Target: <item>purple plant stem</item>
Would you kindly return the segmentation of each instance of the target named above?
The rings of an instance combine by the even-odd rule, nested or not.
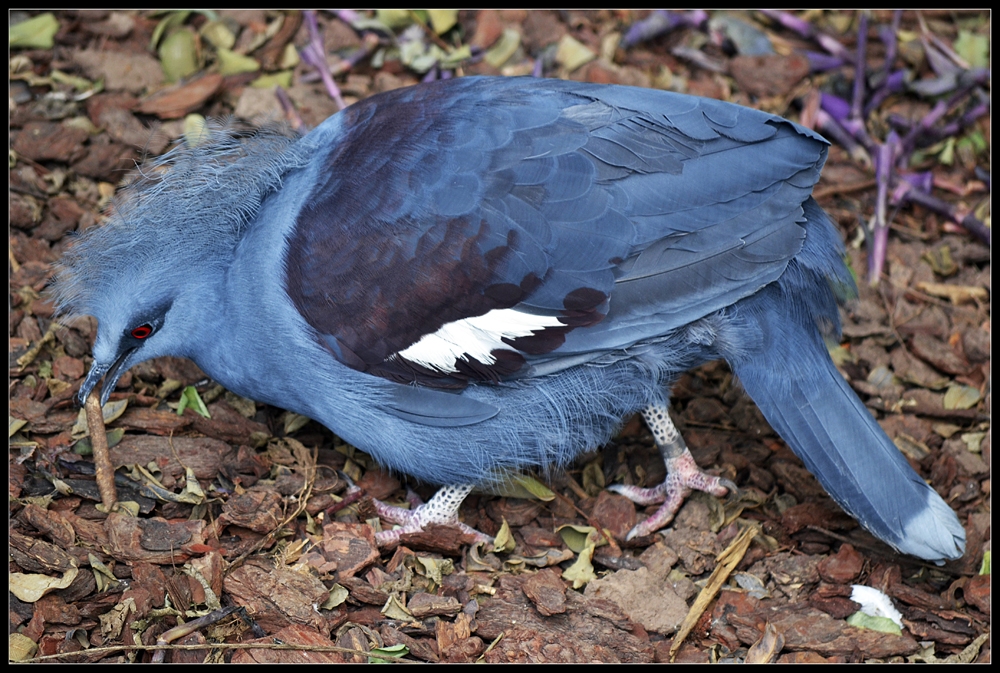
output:
[[[300,54],[304,61],[318,71],[328,93],[341,111],[346,105],[329,69],[325,56],[325,48],[318,27],[316,10],[305,10],[304,17],[310,36],[310,43],[300,50]]]
[[[864,116],[866,117],[879,107],[884,100],[894,93],[898,93],[904,90],[906,86],[907,76],[907,71],[902,69],[891,73],[886,76],[882,84],[869,99],[864,108]]]
[[[850,114],[850,106],[848,102],[842,98],[834,94],[823,92],[821,94],[821,104],[822,108],[834,117],[837,121],[842,123],[848,119]]]
[[[901,24],[902,10],[896,10],[894,12],[891,26],[880,29],[880,36],[886,48],[885,67],[885,78],[888,79],[893,69],[897,54],[898,48],[898,42],[897,35]]]
[[[855,57],[841,43],[831,36],[816,30],[811,24],[796,17],[787,12],[779,10],[760,10],[764,15],[805,38],[813,40],[830,53],[852,63]]]
[[[929,38],[940,51],[943,56],[953,63],[957,69],[968,70],[971,66],[954,51],[950,44],[940,38],[932,33],[928,33]]]
[[[626,33],[621,42],[622,46],[627,49],[638,44],[655,38],[685,24],[685,20],[681,14],[666,10],[654,10],[648,17],[633,24]]]
[[[349,70],[366,58],[379,46],[380,42],[378,35],[372,32],[365,32],[362,36],[362,45],[347,56],[341,59],[335,67],[331,68],[331,74],[335,76],[340,74]]]
[[[811,72],[821,72],[837,68],[844,65],[846,60],[841,57],[834,56],[824,52],[808,51],[804,51],[804,55],[808,58]]]
[[[952,204],[937,198],[930,194],[926,194],[917,189],[911,188],[905,190],[903,194],[903,200],[920,205],[930,210],[946,217],[963,228],[989,247],[991,244],[991,229],[970,212],[964,216],[960,216],[958,211]]]
[[[680,27],[688,26],[697,28],[708,19],[707,13],[702,10],[693,10],[686,13],[668,10],[654,10],[647,18],[637,22],[630,27],[621,41],[621,45],[626,49],[664,34]]]
[[[965,129],[973,125],[977,119],[989,113],[990,107],[988,103],[983,102],[968,111],[959,119],[943,126],[926,130],[923,137],[933,142],[938,140],[956,135]]]
[[[933,188],[933,173],[930,171],[920,171],[918,172],[908,172],[898,174],[898,178],[902,181],[908,183],[912,188],[917,189],[926,194],[929,194]]]
[[[899,145],[898,135],[891,131],[885,144],[878,146],[874,156],[877,190],[875,215],[868,259],[869,273],[869,283],[873,286],[878,284],[883,270],[887,246],[888,232],[888,223],[886,217],[888,195],[895,153]]]
[[[841,98],[832,94],[823,93],[821,99],[821,109],[829,114],[834,121],[858,143],[865,148],[869,154],[873,154],[875,150],[875,145],[867,133],[863,120],[852,118],[851,114],[852,110],[851,106]]]
[[[922,132],[913,147],[923,147],[958,134],[974,124],[983,115],[989,114],[990,104],[984,100],[964,114],[957,120],[936,128],[931,128]],[[913,122],[899,114],[891,114],[888,118],[889,125],[907,131],[913,128]]]
[[[867,43],[868,21],[867,14],[862,11],[860,15],[856,49],[855,74],[850,113],[850,117],[853,122],[859,122],[863,123],[862,112],[866,81],[866,75],[865,71]]]
[[[901,156],[906,157],[911,153],[916,146],[918,139],[924,134],[928,133],[933,126],[975,89],[976,84],[971,84],[962,87],[947,100],[939,101],[930,112],[926,115],[914,126],[910,130],[901,142],[902,149]]]
[[[871,164],[871,159],[868,153],[840,123],[831,115],[821,108],[816,115],[816,125],[819,130],[845,148],[853,159],[866,166]]]

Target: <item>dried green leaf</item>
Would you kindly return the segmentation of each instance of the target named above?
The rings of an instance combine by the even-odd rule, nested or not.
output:
[[[449,69],[453,69],[459,66],[464,61],[472,57],[471,45],[464,45],[461,47],[450,51],[445,58],[441,60],[440,65],[442,68]]]
[[[285,436],[290,435],[296,432],[307,424],[310,420],[308,417],[290,412],[285,412],[281,418]]]
[[[387,35],[391,35],[393,31],[391,27],[382,21],[374,18],[361,18],[354,21],[350,24],[357,32],[368,31],[372,31]],[[409,22],[409,16],[406,21]]]
[[[418,73],[426,72],[440,61],[447,57],[447,53],[437,45],[428,42],[423,30],[417,25],[413,25],[405,31],[401,37],[399,51],[399,58],[402,63]]]
[[[544,484],[534,477],[526,474],[519,474],[508,477],[490,490],[491,494],[507,497],[549,502],[555,498],[555,494]]]
[[[184,118],[182,127],[185,144],[191,147],[196,147],[206,140],[208,136],[206,125],[206,119],[201,114],[193,113],[188,115]],[[173,392],[172,390],[165,392],[161,387],[160,395],[166,396]],[[174,390],[180,388],[180,382],[176,381],[176,386]],[[165,380],[164,388],[167,382]]]
[[[589,545],[580,551],[577,560],[568,568],[562,574],[562,578],[571,581],[574,589],[578,589],[597,578],[592,563],[592,559],[595,548],[593,545]]]
[[[422,568],[422,574],[433,582],[438,586],[442,585],[443,576],[452,574],[454,571],[454,562],[450,559],[435,558],[424,556],[417,556],[417,560]]]
[[[432,28],[436,34],[441,35],[445,33],[457,24],[458,16],[458,9],[440,9],[438,10],[427,10],[428,17]]]
[[[846,621],[849,625],[859,628],[872,630],[897,635],[901,635],[901,629],[893,620],[886,617],[878,617],[865,614],[864,612],[858,611],[847,618]]]
[[[286,89],[292,87],[292,70],[286,70],[284,71],[262,75],[253,81],[250,86],[254,88],[267,89],[272,89],[278,85]]]
[[[582,486],[588,495],[595,496],[599,494],[605,487],[605,482],[603,470],[603,460],[599,458],[585,465],[581,476]]]
[[[9,48],[50,49],[54,46],[54,37],[60,26],[53,13],[46,12],[9,27]]]
[[[369,656],[368,663],[392,663],[383,657],[390,657],[393,659],[398,659],[408,655],[409,651],[408,647],[402,643],[397,645],[387,646],[372,649],[369,654],[384,655],[382,656]]]
[[[197,72],[200,66],[198,43],[196,35],[190,30],[182,28],[169,34],[162,42],[158,50],[158,54],[165,79],[169,82],[176,82]]]
[[[566,524],[558,528],[556,532],[560,535],[568,548],[575,552],[579,553],[588,546],[601,546],[607,543],[607,538],[611,537],[607,531],[603,536],[596,528],[589,526],[584,526],[572,524]]]
[[[50,78],[53,83],[62,84],[68,84],[78,91],[86,91],[94,89],[96,94],[99,87],[95,83],[85,78],[65,73],[59,70],[54,69],[50,74]]]
[[[128,404],[128,399],[122,399],[124,400],[110,401],[102,407],[102,415],[105,426],[121,416],[127,408]],[[80,409],[77,420],[71,431],[71,435],[77,439],[89,435],[86,418],[86,414],[84,409]]]
[[[514,550],[516,546],[516,542],[514,539],[508,523],[503,517],[501,527],[494,539],[493,545],[494,551],[498,551],[508,553]]]
[[[85,116],[78,116],[66,120],[63,122],[67,127],[79,129],[86,131],[90,135],[97,135],[103,132],[102,130],[98,128]],[[98,92],[95,87],[95,93]]]
[[[853,355],[850,350],[841,345],[837,345],[832,348],[828,347],[828,352],[835,365],[840,366],[845,364],[854,362],[856,359]]]
[[[962,58],[973,68],[985,68],[989,66],[989,38],[984,35],[979,35],[966,30],[959,30],[958,37],[955,41],[953,46],[957,54]]]
[[[921,256],[931,267],[936,274],[947,277],[952,275],[958,272],[958,266],[952,257],[949,245],[943,245],[935,249],[925,251]]]
[[[555,56],[556,62],[563,66],[568,72],[572,72],[587,63],[596,58],[596,53],[588,47],[567,34],[560,39]]]
[[[38,647],[30,638],[18,632],[14,632],[9,635],[9,646],[8,651],[9,661],[17,662],[24,661],[33,657],[37,651]]]
[[[92,448],[89,436],[86,436],[77,441],[73,446],[73,451],[75,455],[86,456],[92,455]],[[123,439],[125,432],[125,428],[113,428],[106,431],[106,437],[108,448],[112,448],[118,444]]]
[[[932,430],[945,439],[949,438],[953,435],[962,430],[962,427],[957,425],[945,423],[937,423],[932,425]]]
[[[954,384],[949,387],[944,396],[944,408],[949,410],[962,409],[969,409],[976,405],[981,398],[979,390],[975,387],[958,384]]]
[[[78,568],[72,566],[60,577],[53,577],[42,574],[9,573],[9,590],[20,600],[26,603],[34,603],[50,592],[67,588],[75,579],[79,572]]]
[[[227,390],[224,395],[224,400],[244,418],[253,419],[257,411],[256,403],[252,400],[238,395]]]
[[[390,29],[394,30],[403,28],[413,23],[413,17],[410,10],[398,9],[380,9],[376,11],[376,20]]]
[[[496,68],[502,67],[514,54],[520,45],[521,37],[520,33],[516,30],[511,28],[506,28],[503,32],[499,39],[485,53],[483,58],[490,65]]]
[[[984,301],[988,298],[989,294],[985,287],[973,286],[964,286],[942,283],[922,282],[916,283],[916,288],[921,291],[934,296],[948,298],[952,303],[957,304],[979,300]]]
[[[402,603],[399,597],[396,593],[392,593],[388,598],[385,604],[381,610],[381,614],[388,619],[403,621],[409,621],[413,620],[413,615]]]
[[[344,603],[349,596],[349,592],[346,588],[339,584],[335,584],[330,588],[329,597],[320,607],[325,610],[330,610]]]
[[[168,11],[166,15],[157,25],[154,29],[149,47],[150,50],[156,49],[162,38],[171,31],[182,26],[191,13],[189,10],[180,10],[178,11]]]
[[[977,153],[982,153],[988,150],[989,146],[983,134],[978,128],[966,134],[965,138],[971,142],[974,148]]]
[[[176,501],[189,504],[199,504],[205,501],[205,495],[193,471],[190,467],[185,467],[185,487],[177,496]]]
[[[220,46],[217,50],[218,58],[219,71],[223,76],[227,76],[251,72],[255,72],[260,70],[260,64],[254,58],[236,53]]]
[[[20,429],[27,425],[27,420],[19,419],[9,415],[9,438],[14,436]]]
[[[961,435],[961,439],[966,444],[968,452],[980,454],[982,450],[982,442],[988,434],[985,432],[975,432],[973,433],[966,433]]]
[[[955,139],[951,137],[944,142],[943,147],[938,155],[939,162],[950,167],[954,162],[955,144]]]
[[[236,37],[223,21],[209,21],[201,28],[200,33],[206,40],[216,48],[227,49],[232,49],[236,42]]]

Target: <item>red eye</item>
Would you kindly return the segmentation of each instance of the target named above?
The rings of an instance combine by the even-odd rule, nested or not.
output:
[[[152,325],[145,324],[135,328],[131,332],[131,336],[137,339],[144,339],[148,337],[153,331]]]

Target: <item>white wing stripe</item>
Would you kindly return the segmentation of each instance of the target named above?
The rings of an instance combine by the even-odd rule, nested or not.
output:
[[[495,363],[495,357],[490,353],[495,349],[512,349],[501,340],[529,336],[548,327],[562,327],[566,325],[556,317],[529,314],[510,309],[495,309],[483,315],[446,324],[433,333],[425,335],[417,342],[389,358],[393,359],[400,357],[433,370],[445,373],[457,373],[456,361],[461,360],[469,361],[474,360],[487,365]]]

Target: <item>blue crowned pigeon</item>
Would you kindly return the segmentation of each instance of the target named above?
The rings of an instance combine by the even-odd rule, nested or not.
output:
[[[866,528],[899,551],[938,562],[963,555],[966,535],[954,512],[911,468],[831,362],[822,336],[839,330],[838,303],[855,291],[836,230],[811,195],[828,151],[823,137],[777,116],[718,101],[655,90],[538,79],[468,77],[421,85],[373,96],[334,115],[304,137],[218,130],[159,159],[124,196],[107,224],[84,234],[63,260],[54,289],[59,312],[98,318],[93,365],[78,394],[82,401],[103,377],[102,403],[129,366],[163,355],[185,356],[234,393],[313,417],[390,469],[448,487],[414,512],[379,510],[411,531],[430,521],[457,520],[458,505],[473,486],[502,480],[516,470],[562,465],[607,441],[628,415],[641,411],[667,464],[668,478],[658,489],[617,488],[638,502],[664,505],[631,533],[646,534],[667,524],[692,488],[723,495],[731,484],[699,471],[667,412],[670,386],[682,372],[707,361],[725,359],[763,414],[836,501]]]

